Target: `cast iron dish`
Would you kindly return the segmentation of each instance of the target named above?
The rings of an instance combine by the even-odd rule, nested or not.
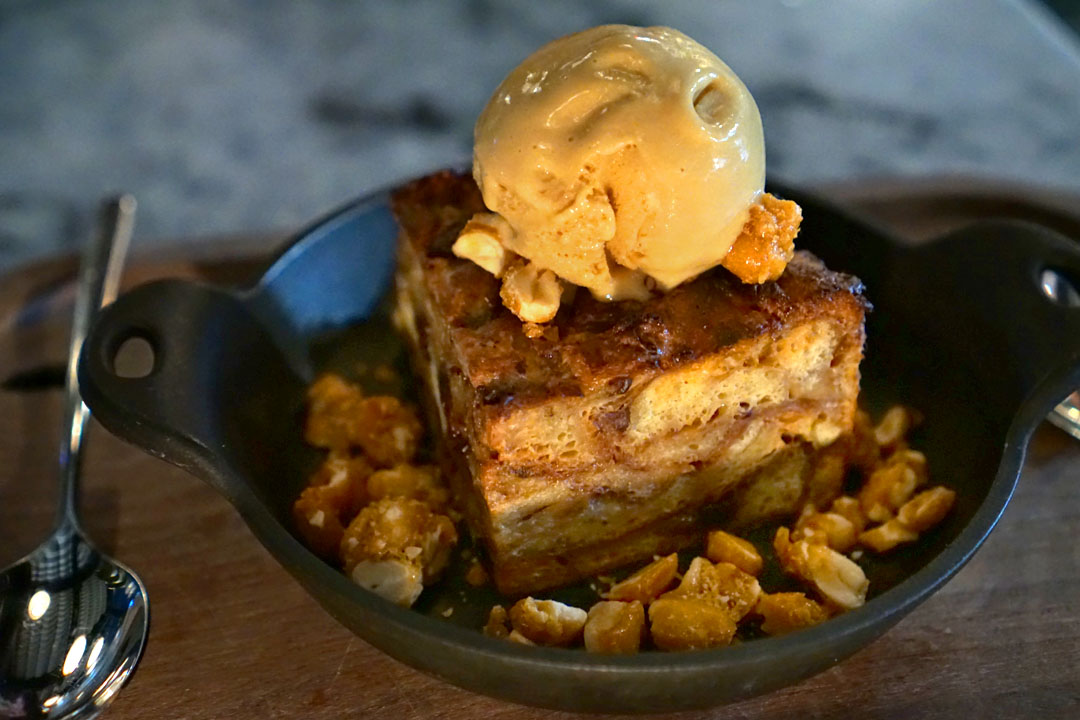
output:
[[[525,647],[485,637],[477,629],[494,598],[486,589],[461,598],[462,583],[450,579],[424,593],[416,609],[400,609],[362,589],[306,549],[292,532],[290,508],[316,458],[301,441],[302,394],[316,366],[346,362],[368,352],[392,356],[397,346],[377,323],[327,345],[325,333],[377,317],[392,276],[396,228],[384,191],[361,199],[298,235],[252,288],[237,292],[181,281],[160,281],[130,291],[100,315],[85,344],[80,365],[82,391],[96,418],[116,435],[203,478],[233,503],[259,540],[328,612],[366,641],[419,670],[477,692],[522,703],[581,711],[628,712],[669,711],[724,703],[785,686],[830,667],[884,633],[959,570],[990,533],[1014,490],[1031,432],[1054,406],[1080,384],[1080,309],[1056,302],[1042,288],[1043,273],[1050,269],[1080,287],[1080,245],[1038,226],[1004,222],[980,224],[926,245],[910,247],[794,188],[772,187],[772,191],[801,203],[805,219],[797,245],[814,251],[832,268],[861,276],[875,309],[869,318],[862,401],[873,412],[900,401],[920,409],[927,419],[912,443],[929,457],[932,478],[957,490],[957,504],[943,525],[913,546],[866,564],[872,595],[866,605],[811,629],[716,650],[612,657],[571,650]],[[113,360],[123,342],[142,337],[154,348],[154,368],[143,378],[119,377]],[[438,616],[449,605],[456,609],[449,621]]]

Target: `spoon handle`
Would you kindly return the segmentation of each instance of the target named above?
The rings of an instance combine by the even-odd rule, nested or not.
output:
[[[79,268],[71,336],[70,340],[64,396],[64,410],[59,461],[60,473],[60,504],[57,523],[78,525],[78,480],[82,439],[89,412],[81,397],[77,375],[77,363],[80,351],[92,320],[97,311],[115,298],[134,225],[136,202],[132,195],[122,195],[105,202],[101,209],[97,233],[84,249]]]

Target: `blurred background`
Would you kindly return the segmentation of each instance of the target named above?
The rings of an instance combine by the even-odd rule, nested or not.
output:
[[[82,243],[100,196],[121,189],[133,192],[141,202],[136,237],[141,246],[296,227],[364,192],[469,157],[474,119],[502,77],[532,50],[559,35],[604,22],[669,25],[683,30],[718,54],[742,77],[758,101],[766,130],[769,174],[812,186],[839,180],[962,174],[1011,180],[1030,186],[1080,191],[1080,4],[1063,0],[675,0],[668,2],[495,0],[368,2],[261,0],[100,1],[0,0],[0,272]]]

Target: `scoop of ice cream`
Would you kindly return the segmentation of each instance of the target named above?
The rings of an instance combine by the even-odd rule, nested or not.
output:
[[[642,297],[652,285],[667,290],[719,264],[737,239],[763,189],[765,156],[760,114],[748,90],[726,64],[688,36],[669,28],[608,25],[569,35],[544,46],[510,73],[494,94],[476,123],[473,171],[487,207],[507,221],[498,241],[508,250],[603,299]]]

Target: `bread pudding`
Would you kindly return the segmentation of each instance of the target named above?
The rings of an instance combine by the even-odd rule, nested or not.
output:
[[[335,376],[321,377],[310,389],[304,438],[329,453],[293,507],[300,534],[314,550],[339,562],[355,583],[406,607],[447,570],[463,518],[487,562],[466,546],[462,578],[472,588],[493,582],[510,605],[490,605],[483,633],[520,644],[571,647],[609,654],[714,648],[752,637],[793,633],[865,604],[870,583],[858,560],[914,542],[948,515],[956,494],[943,486],[929,488],[926,457],[906,443],[919,413],[894,405],[875,425],[857,405],[867,303],[858,279],[829,270],[810,253],[793,249],[803,213],[797,204],[765,192],[761,119],[747,88],[719,58],[677,30],[610,25],[559,38],[524,60],[499,86],[476,123],[472,176],[444,171],[411,182],[392,193],[390,206],[399,224],[394,319],[408,348],[434,444],[434,465],[419,465],[421,422],[396,397],[367,397],[359,386]],[[587,579],[590,608],[532,595]],[[775,522],[771,552],[740,532]],[[697,549],[688,564],[675,550]]]
[[[441,464],[472,533],[485,545],[497,589],[509,596],[537,592],[693,544],[718,523],[744,527],[797,512],[805,501],[838,495],[842,474],[823,472],[815,458],[853,426],[867,306],[859,280],[830,270],[808,252],[798,251],[776,281],[748,285],[721,267],[648,298],[605,302],[584,291],[563,290],[557,315],[544,325],[522,321],[502,302],[500,280],[475,262],[454,256],[452,247],[468,221],[486,208],[471,176],[441,172],[409,184],[393,194],[392,207],[400,225],[396,287],[396,322],[407,340]]]

